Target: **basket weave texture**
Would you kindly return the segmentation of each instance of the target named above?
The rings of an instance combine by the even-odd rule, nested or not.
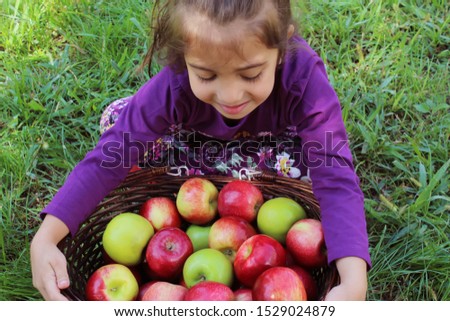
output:
[[[151,197],[164,196],[169,197],[175,200],[177,192],[184,181],[195,176],[172,176],[167,174],[168,168],[144,169],[130,173],[120,186],[107,195],[83,224],[74,237],[67,236],[57,245],[66,256],[68,272],[72,285],[67,289],[63,290],[63,294],[70,300],[85,300],[84,290],[88,279],[92,273],[104,263],[104,258],[102,248],[102,236],[106,226],[111,219],[120,213],[127,212],[139,213],[140,206]],[[292,198],[304,207],[308,217],[320,219],[320,209],[309,183],[300,180],[278,176],[266,173],[262,173],[252,178],[251,182],[261,190],[266,200],[282,196]],[[317,282],[319,290],[319,300],[323,298],[338,281],[338,275],[334,266],[312,270],[312,274]],[[225,184],[237,178],[226,176],[215,176],[209,175],[200,177],[207,178],[220,190]]]

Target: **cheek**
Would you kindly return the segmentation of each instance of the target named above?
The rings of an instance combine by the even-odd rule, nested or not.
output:
[[[274,79],[275,78],[271,77],[267,79],[262,79],[258,86],[253,86],[253,88],[251,88],[252,94],[252,95],[255,100],[262,101],[268,98],[272,91],[274,86]]]
[[[212,93],[211,95],[211,90],[204,84],[196,80],[190,80],[190,84],[192,91],[196,97],[200,100],[208,103],[211,99]]]

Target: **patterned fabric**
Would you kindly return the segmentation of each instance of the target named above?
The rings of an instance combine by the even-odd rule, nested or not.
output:
[[[297,150],[300,145],[300,140],[296,133],[295,128],[287,128],[283,134],[275,137],[269,132],[261,132],[255,137],[246,132],[240,132],[236,134],[232,141],[222,141],[211,138],[197,131],[185,128],[180,124],[173,124],[166,135],[157,139],[147,152],[145,158],[140,167],[182,166],[186,167],[190,175],[207,175],[218,174],[239,177],[242,168],[258,171],[263,170],[275,171],[277,175],[294,178],[300,178],[304,180],[310,180],[307,170],[302,168],[300,154]],[[115,101],[104,110],[100,122],[100,133],[102,134],[114,125],[124,108],[127,107],[132,97],[130,96]]]

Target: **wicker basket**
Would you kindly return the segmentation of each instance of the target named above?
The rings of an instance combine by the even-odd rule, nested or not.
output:
[[[68,236],[59,243],[59,247],[67,258],[69,276],[71,281],[71,286],[62,292],[69,300],[86,300],[84,291],[87,280],[92,273],[104,263],[102,249],[102,234],[108,222],[115,216],[123,212],[133,212],[138,213],[141,204],[151,197],[160,196],[167,196],[175,199],[178,189],[185,180],[195,176],[173,176],[168,174],[168,168],[160,168],[156,169],[145,169],[130,173],[121,185],[107,196],[98,206],[92,215],[87,219],[73,238]],[[265,173],[261,173],[252,178],[252,183],[259,187],[266,199],[281,196],[293,198],[304,207],[309,217],[320,219],[320,213],[318,204],[312,192],[310,184],[299,180],[277,176]],[[319,297],[321,300],[338,281],[338,274],[333,266],[314,270],[313,275],[319,286]],[[204,177],[210,180],[219,190],[227,183],[236,178],[225,176],[213,176],[209,175]]]

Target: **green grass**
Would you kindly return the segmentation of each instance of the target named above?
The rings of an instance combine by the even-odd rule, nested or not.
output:
[[[326,62],[330,78],[341,100],[357,169],[366,198],[366,208],[373,266],[370,272],[368,298],[372,300],[450,300],[450,232],[449,161],[450,115],[449,110],[450,12],[447,0],[417,1],[322,1],[293,1],[301,32]],[[146,50],[148,5],[141,1],[123,0],[114,1],[114,6],[98,1],[61,1],[4,0],[0,5],[0,138],[0,210],[0,300],[40,300],[40,296],[32,286],[29,262],[29,243],[39,223],[38,214],[60,187],[68,173],[95,143],[98,136],[98,121],[103,108],[115,99],[132,94],[147,78],[134,72]]]

